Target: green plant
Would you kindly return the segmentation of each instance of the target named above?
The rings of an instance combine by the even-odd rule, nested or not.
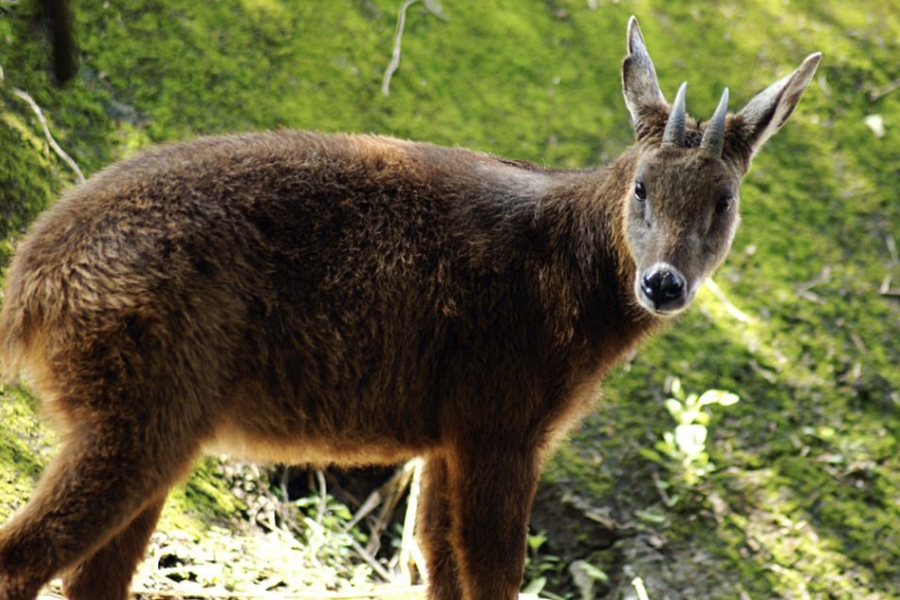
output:
[[[665,407],[677,423],[674,430],[665,432],[662,439],[654,445],[654,450],[644,449],[641,454],[665,467],[671,472],[671,483],[677,488],[693,488],[716,468],[706,451],[707,429],[711,414],[706,408],[714,405],[727,406],[735,404],[739,399],[735,393],[719,390],[708,390],[701,395],[695,394],[686,395],[681,386],[679,379],[675,378],[671,385],[672,397],[665,400]],[[677,502],[678,496],[668,498],[667,503],[673,505]]]
[[[565,597],[555,595],[544,589],[549,581],[558,581],[566,565],[561,557],[548,553],[544,545],[548,538],[546,532],[542,531],[529,532],[527,539],[528,550],[526,558],[523,594],[565,600]]]

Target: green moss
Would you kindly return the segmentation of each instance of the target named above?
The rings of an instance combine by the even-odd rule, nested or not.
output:
[[[396,24],[397,0],[338,0],[327,4],[292,0],[225,0],[216,3],[148,0],[119,3],[85,0],[75,7],[82,64],[78,79],[61,91],[48,82],[49,50],[25,13],[28,3],[0,5],[0,59],[6,75],[0,89],[0,256],[4,265],[25,224],[74,180],[68,168],[48,149],[32,110],[11,91],[26,90],[43,108],[54,136],[87,174],[148,144],[205,133],[278,127],[375,132],[470,147],[556,166],[585,166],[614,157],[632,138],[618,83],[625,21],[632,12],[638,15],[665,92],[690,79],[689,110],[700,118],[709,115],[723,86],[729,86],[736,105],[793,68],[812,50],[825,52],[819,74],[786,127],[757,158],[742,190],[743,223],[732,254],[715,278],[722,291],[751,320],[737,321],[712,293],[702,292],[694,309],[609,379],[603,403],[547,468],[547,481],[611,506],[615,518],[639,525],[640,534],[623,540],[603,569],[628,566],[648,576],[651,598],[705,583],[697,598],[772,597],[893,598],[900,583],[899,503],[900,491],[900,301],[878,294],[885,277],[900,285],[900,265],[892,263],[885,239],[900,235],[900,205],[895,198],[900,166],[900,91],[870,98],[896,77],[900,20],[893,2],[735,1],[705,4],[652,0],[628,4],[602,2],[595,12],[583,0],[444,2],[445,22],[415,3],[408,13],[401,64],[386,98],[380,90]],[[739,393],[743,402],[713,415],[708,449],[719,469],[704,483],[696,503],[667,509],[652,480],[666,474],[638,454],[673,425],[661,402],[666,376],[677,375],[689,391],[722,388]],[[33,416],[33,400],[20,388],[0,389],[0,511],[5,517],[26,498],[52,447],[52,436]],[[194,476],[174,492],[162,526],[201,534],[212,520],[243,510],[210,463],[201,463]],[[667,559],[636,549],[641,538],[663,540]],[[885,136],[877,139],[862,120],[873,113],[884,117]],[[665,517],[656,525],[634,515],[649,511]]]
[[[0,431],[0,520],[9,517],[28,497],[41,471],[48,461],[55,437],[35,415],[35,401],[25,388],[0,385],[0,423],[4,423]]]

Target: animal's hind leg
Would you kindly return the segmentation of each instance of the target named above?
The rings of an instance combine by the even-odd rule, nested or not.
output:
[[[440,456],[429,456],[425,464],[423,493],[419,513],[419,537],[428,562],[429,600],[462,600],[463,596],[459,583],[458,567],[451,542],[452,527],[449,483],[446,460]]]
[[[165,502],[165,495],[156,500],[152,501],[131,523],[91,556],[80,563],[64,576],[64,591],[69,600],[120,600],[127,598],[129,586],[135,569],[142,557],[148,541],[155,527]]]
[[[48,468],[29,503],[0,533],[0,600],[32,600],[47,581],[88,558],[122,531],[148,506],[148,500],[161,497],[171,484],[187,469],[199,443],[196,424],[192,427],[187,415],[160,417],[159,412],[165,413],[165,407],[155,406],[146,412],[137,408],[153,406],[146,399],[119,398],[118,411],[122,415],[100,415],[99,405],[108,406],[114,405],[110,398],[94,400],[89,423],[86,415]],[[105,598],[105,591],[101,588],[92,590],[91,598]]]

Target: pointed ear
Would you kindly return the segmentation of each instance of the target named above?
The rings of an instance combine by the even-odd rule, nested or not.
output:
[[[645,46],[636,18],[632,16],[628,21],[627,44],[628,53],[622,63],[622,83],[625,102],[634,123],[638,123],[646,106],[661,104],[668,106],[660,89],[654,66]]]
[[[751,150],[751,156],[756,153],[767,140],[783,125],[794,109],[811,80],[821,59],[821,53],[817,52],[807,57],[799,68],[791,74],[770,86],[755,96],[738,115],[743,120],[745,140]]]

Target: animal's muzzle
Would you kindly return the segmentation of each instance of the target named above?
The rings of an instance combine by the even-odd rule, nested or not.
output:
[[[640,279],[640,291],[647,301],[657,312],[668,312],[677,311],[685,306],[687,298],[687,287],[685,277],[674,267],[667,264],[657,264],[644,272]]]

